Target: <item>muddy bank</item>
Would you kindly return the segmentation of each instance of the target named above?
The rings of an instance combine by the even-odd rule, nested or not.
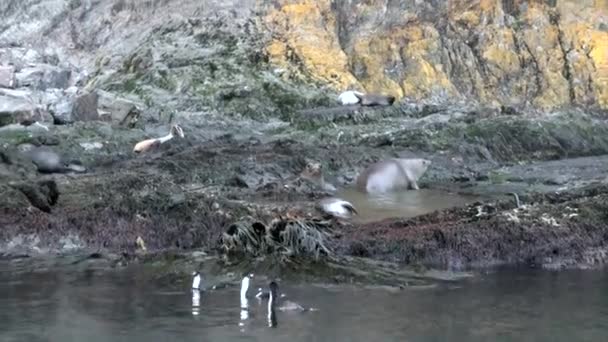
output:
[[[199,250],[212,254],[222,252],[221,238],[231,225],[248,217],[267,226],[276,217],[298,217],[304,220],[315,218],[314,201],[329,194],[314,184],[297,177],[308,160],[317,160],[323,164],[327,180],[339,187],[348,187],[362,166],[379,158],[394,156],[394,152],[385,147],[368,147],[352,144],[320,146],[278,135],[271,139],[241,138],[228,135],[205,141],[177,140],[153,153],[137,156],[128,153],[100,154],[90,161],[88,174],[42,175],[31,169],[21,168],[25,176],[18,178],[14,174],[2,186],[0,225],[1,252],[6,257],[84,252],[131,254],[142,252],[142,240],[146,253],[158,254]],[[607,162],[603,156],[551,161],[534,161],[522,165],[494,164],[481,161],[467,165],[450,154],[417,152],[408,152],[433,159],[433,166],[419,183],[423,188],[479,195],[481,202],[467,207],[442,210],[409,219],[392,219],[366,224],[328,223],[332,231],[327,242],[333,257],[360,256],[409,264],[455,269],[510,264],[542,265],[546,267],[584,267],[602,264],[606,239],[606,185],[598,182],[605,178]],[[25,166],[8,152],[4,166],[9,170]],[[519,194],[524,207],[516,210],[512,190]],[[57,193],[53,193],[50,183],[54,183]]]
[[[517,209],[514,199],[492,202],[478,203],[462,208],[451,209],[407,219],[394,219],[353,227],[343,233],[339,246],[345,253],[391,260],[411,264],[431,265],[456,269],[467,267],[484,267],[508,264],[518,264],[555,269],[574,267],[594,267],[604,264],[608,257],[607,243],[608,239],[608,186],[604,184],[595,184],[575,191],[532,195],[521,197],[523,205]]]
[[[201,250],[211,254],[222,250],[221,235],[237,222],[257,222],[269,228],[273,219],[312,220],[316,215],[314,201],[329,194],[317,185],[297,177],[309,159],[321,163],[327,181],[339,188],[349,187],[362,167],[388,157],[421,157],[433,161],[420,183],[422,188],[478,197],[483,206],[493,205],[497,211],[473,219],[476,207],[448,209],[414,218],[397,218],[371,224],[331,224],[327,243],[334,257],[364,255],[379,259],[454,268],[505,263],[588,265],[587,251],[604,248],[602,214],[598,208],[567,220],[557,217],[566,204],[545,199],[519,212],[509,212],[514,191],[525,201],[557,191],[575,196],[568,205],[601,206],[603,195],[587,195],[580,187],[605,182],[608,171],[608,138],[603,61],[588,47],[605,40],[597,17],[589,15],[591,40],[581,38],[567,27],[586,20],[565,21],[571,11],[542,4],[505,12],[502,5],[447,8],[440,4],[361,6],[362,11],[397,13],[391,18],[362,15],[349,6],[330,6],[329,2],[297,4],[246,1],[206,4],[189,0],[144,3],[103,0],[92,4],[76,1],[29,1],[32,6],[12,0],[0,9],[8,19],[0,29],[0,253],[6,257],[56,254],[81,251],[127,254]],[[47,147],[87,167],[86,174],[43,175],[18,152],[26,144]],[[399,100],[387,107],[338,106],[337,94],[350,88],[395,95]],[[176,122],[183,127],[185,139],[174,139],[157,150],[137,157],[131,150],[138,141],[165,135]],[[388,33],[378,46],[369,45],[368,37],[380,18]],[[537,48],[555,52],[556,60],[546,61],[533,55]],[[533,24],[552,33],[541,39],[527,26]],[[504,24],[504,35],[497,32],[494,23]],[[498,50],[494,44],[498,35],[504,38]],[[446,23],[441,11],[454,14]]]

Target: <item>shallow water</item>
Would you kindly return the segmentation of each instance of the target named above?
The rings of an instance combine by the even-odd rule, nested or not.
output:
[[[353,189],[349,188],[338,191],[337,196],[352,203],[360,214],[354,220],[360,222],[369,222],[394,217],[412,217],[447,208],[466,205],[479,199],[477,196],[468,196],[439,190],[425,189],[394,192],[382,194],[365,194]]]
[[[191,290],[156,283],[136,269],[113,271],[88,271],[20,273],[12,266],[0,264],[0,341],[208,341],[510,341],[604,341],[608,335],[608,274],[603,272],[577,271],[554,273],[543,271],[503,271],[453,283],[443,283],[435,287],[391,291],[356,287],[283,284],[281,289],[290,299],[319,310],[301,313],[277,311],[277,327],[268,328],[265,304],[253,299],[249,300],[250,309],[246,320],[242,321],[237,287],[202,293],[198,310],[193,310]],[[259,282],[254,279],[252,287],[257,288]]]

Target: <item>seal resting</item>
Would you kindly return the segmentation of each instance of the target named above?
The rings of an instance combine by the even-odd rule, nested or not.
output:
[[[305,179],[309,180],[316,184],[325,191],[334,192],[338,190],[331,184],[325,182],[324,177],[322,171],[322,167],[320,163],[312,162],[307,162],[307,163],[304,169],[301,173],[300,176]]]
[[[390,95],[368,94],[361,94],[353,93],[359,100],[359,104],[362,106],[390,106],[395,102],[395,97]]]
[[[35,165],[40,173],[55,173],[78,172],[86,172],[86,168],[77,161],[68,161],[51,149],[47,147],[26,147],[24,152],[26,157]]]
[[[345,91],[340,94],[338,98],[338,101],[340,101],[342,105],[353,105],[359,103],[360,99],[357,95],[361,96],[365,95],[363,93],[356,91]]]
[[[390,159],[377,162],[369,166],[360,173],[356,181],[356,188],[360,191],[370,193],[384,193],[399,189],[410,189],[419,190],[417,182],[426,171],[431,163],[430,160],[418,158],[411,159],[397,158]]]
[[[155,148],[177,136],[184,139],[184,134],[182,128],[176,124],[171,127],[169,134],[165,136],[158,138],[152,138],[144,140],[136,144],[133,149],[133,153],[140,153],[149,151]]]

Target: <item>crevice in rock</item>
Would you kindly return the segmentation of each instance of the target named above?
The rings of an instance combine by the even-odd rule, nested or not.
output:
[[[555,25],[558,31],[558,41],[560,49],[562,54],[563,62],[563,67],[562,74],[568,83],[569,99],[572,105],[576,99],[571,68],[568,59],[568,55],[571,49],[566,49],[564,39],[564,34],[559,22],[560,20],[560,13],[554,12],[550,14],[550,20],[553,25]]]
[[[542,89],[542,85],[541,70],[538,61],[536,57],[525,40],[522,40],[524,49],[526,50],[532,60],[532,63],[534,67],[534,74],[536,86],[536,90],[532,97],[536,98],[541,95]],[[519,46],[519,41],[514,34],[514,38],[516,46]]]

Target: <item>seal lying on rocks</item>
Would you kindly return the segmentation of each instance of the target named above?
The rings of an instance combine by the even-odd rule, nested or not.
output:
[[[35,164],[39,172],[44,173],[54,173],[77,172],[86,172],[86,168],[77,161],[68,161],[51,149],[47,147],[41,147],[26,146],[22,147],[24,155]]]
[[[153,138],[144,140],[138,143],[134,147],[133,152],[138,153],[146,152],[155,148],[177,136],[184,139],[184,134],[182,128],[176,124],[171,127],[169,134],[165,136],[158,138]]]
[[[365,95],[363,93],[356,91],[345,91],[340,94],[338,98],[342,105],[353,105],[359,103],[360,99],[357,95],[361,96]]]
[[[395,102],[395,97],[390,95],[370,94],[363,94],[353,93],[359,100],[359,104],[362,106],[390,106]]]
[[[377,162],[369,166],[360,173],[356,181],[356,186],[359,191],[370,193],[382,193],[400,189],[409,189],[419,190],[417,182],[420,178],[424,174],[431,163],[430,160],[418,158],[411,159],[395,158],[390,159]]]

